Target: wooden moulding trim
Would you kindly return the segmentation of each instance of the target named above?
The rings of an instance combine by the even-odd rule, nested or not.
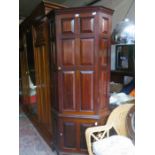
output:
[[[54,10],[55,14],[59,15],[60,14],[74,13],[78,13],[92,11],[98,11],[96,12],[101,11],[103,11],[108,14],[112,15],[114,11],[114,10],[101,6],[89,6],[85,7],[79,7],[71,8],[57,9]]]
[[[51,7],[51,5],[55,7],[62,8],[68,8],[68,6],[57,3],[51,2],[44,0],[43,2],[46,7]]]
[[[58,117],[72,118],[79,119],[92,119],[97,120],[102,119],[108,116],[109,114],[109,112],[105,112],[104,114],[100,115],[91,115],[77,114],[64,114],[60,113],[57,111],[53,109],[52,110],[52,114],[53,112],[55,116],[56,115]]]
[[[100,119],[99,115],[80,115],[66,114],[60,114],[59,112],[58,116],[61,117],[73,118],[80,119],[80,118],[83,119],[96,119],[94,120],[99,119]]]
[[[29,23],[30,26],[30,21],[31,23],[34,19],[35,21],[35,19],[38,15],[40,16],[42,17],[46,15],[45,11],[48,7],[49,10],[50,8],[52,12],[53,9],[59,9],[66,8],[68,7],[60,4],[47,1],[42,1],[42,2],[38,4],[27,18],[23,21],[21,25],[25,25],[25,24]],[[38,10],[39,10],[39,14],[38,14]]]
[[[97,115],[84,115],[78,114],[80,115],[76,114],[64,114],[60,113],[54,109],[51,110],[53,114],[59,117],[64,117],[71,118],[75,118],[79,119],[77,118],[90,119],[99,119],[99,116]]]
[[[108,109],[100,111],[98,115],[94,115],[82,114],[66,114],[60,113],[56,110],[54,109],[50,110],[52,111],[52,113],[58,117],[65,117],[69,118],[82,119],[92,119],[97,120],[104,119],[104,118],[109,116],[110,112],[110,110],[106,110]]]

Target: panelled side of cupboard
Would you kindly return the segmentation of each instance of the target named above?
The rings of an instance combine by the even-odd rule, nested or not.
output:
[[[50,143],[51,143],[52,130],[51,113],[51,97],[50,86],[51,86],[49,70],[49,30],[48,19],[45,15],[50,11],[54,9],[64,8],[64,6],[49,2],[45,1],[39,4],[35,9],[30,16],[23,21],[20,26],[20,66],[21,71],[22,91],[22,104],[24,108],[35,123],[39,130],[45,137],[49,144]],[[29,83],[29,76],[30,76],[32,80],[32,74],[35,78],[36,92],[36,96],[37,100],[35,105],[32,106],[30,103],[29,96],[29,90],[30,92]],[[33,63],[33,73],[31,72],[31,68],[29,64],[30,59]],[[34,107],[36,108],[34,112]]]
[[[112,10],[102,7],[82,7],[80,8],[71,8],[52,11],[49,15],[50,27],[51,61],[51,66],[52,88],[52,107],[51,109],[52,115],[54,143],[58,145],[61,151],[74,152],[86,152],[86,145],[84,132],[87,127],[104,123],[109,113],[109,91],[110,69],[110,44],[111,22]]]

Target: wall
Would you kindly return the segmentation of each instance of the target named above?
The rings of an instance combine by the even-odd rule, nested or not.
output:
[[[121,21],[126,18],[128,18],[133,22],[135,23],[135,4],[134,2],[132,6],[131,7],[131,9],[130,6],[133,0],[123,0],[115,9],[115,10],[112,20],[112,30],[115,28],[116,24],[117,24]],[[129,12],[128,12],[129,7],[130,9]],[[128,14],[126,17],[127,11],[128,13]]]
[[[135,23],[135,0],[102,0],[94,5],[98,6],[96,5],[100,5],[113,9],[114,11],[114,12],[112,20],[112,31],[115,28],[116,24],[117,24],[124,19],[127,13],[128,12],[127,18],[128,18],[133,22]],[[131,9],[130,6],[133,1],[132,7],[131,5]],[[130,10],[128,9],[130,8]],[[129,13],[128,11],[129,10]]]

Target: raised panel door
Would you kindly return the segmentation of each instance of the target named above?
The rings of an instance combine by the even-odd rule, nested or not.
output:
[[[95,78],[94,74],[95,56],[95,43],[94,36],[90,37],[91,36],[87,37],[87,33],[84,38],[83,36],[81,39],[81,34],[78,30],[81,28],[82,33],[86,32],[90,32],[94,31],[94,18],[92,17],[87,18],[87,17],[82,16],[81,20],[80,21],[77,17],[74,23],[74,27],[78,28],[79,29],[75,30],[76,34],[79,33],[79,35],[70,34],[64,33],[65,30],[69,30],[71,26],[70,24],[67,24],[72,18],[68,19],[67,15],[57,18],[60,20],[56,23],[62,23],[59,25],[55,27],[59,28],[57,30],[57,56],[58,64],[57,62],[58,74],[58,85],[59,107],[61,112],[68,111],[74,111],[79,112],[84,111],[88,112],[89,111],[93,111],[94,105],[93,107],[94,101],[94,94],[95,94],[94,90]],[[63,26],[61,26],[65,23],[63,22],[68,22]],[[87,24],[92,24],[88,27]],[[91,30],[92,31],[87,31],[87,30]],[[81,21],[81,25],[80,27],[80,23]],[[71,15],[68,16],[71,17]]]
[[[58,80],[58,88],[59,106],[60,112],[69,112],[74,111],[79,113],[82,112],[94,112],[94,105],[97,100],[97,91],[95,91],[96,79],[97,78],[95,70],[96,60],[95,61],[96,42],[94,33],[96,29],[95,23],[97,18],[90,13],[81,13],[76,18],[75,14],[63,15],[56,17],[58,25],[56,25],[57,29],[56,28],[57,40],[57,58]],[[73,23],[74,20],[74,25]]]
[[[76,20],[74,16],[70,14],[69,15],[65,15],[59,16],[56,17],[57,21],[56,30],[57,40],[57,61],[58,81],[58,98],[59,112],[69,112],[76,111],[76,64],[76,41],[75,37],[76,29]]]
[[[61,119],[60,117],[59,130],[59,142],[61,149],[63,149],[65,151],[76,151],[76,152],[80,150],[81,151],[85,153],[86,153],[87,150],[85,136],[85,131],[87,127],[94,126],[94,123],[98,120],[94,120],[88,119],[90,120],[85,119],[81,119],[75,118],[74,119],[70,118],[65,118]]]

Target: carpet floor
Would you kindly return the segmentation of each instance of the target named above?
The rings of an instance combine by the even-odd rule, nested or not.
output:
[[[20,112],[19,117],[19,155],[56,155],[56,152],[52,152],[51,148],[48,145],[40,135],[38,131],[37,131],[33,125],[27,117],[23,112]]]

